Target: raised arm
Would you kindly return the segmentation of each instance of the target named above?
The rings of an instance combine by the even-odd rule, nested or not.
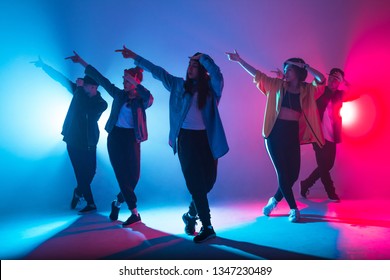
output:
[[[76,83],[74,83],[61,73],[45,63],[43,61],[40,56],[39,58],[38,56],[38,60],[31,62],[33,64],[38,68],[40,68],[50,77],[62,85],[72,94],[73,94],[77,86]]]
[[[221,97],[224,84],[224,81],[222,73],[219,67],[209,55],[205,54],[199,54],[197,59],[198,59],[200,64],[204,67],[209,74],[210,76],[210,80],[211,86],[216,96],[218,101]]]
[[[324,75],[319,71],[312,67],[308,64],[304,63],[289,61],[286,62],[286,63],[294,65],[298,67],[306,69],[315,79],[318,84],[322,84],[325,83],[326,79]]]
[[[74,63],[78,63],[84,67],[85,69],[85,74],[91,77],[92,78],[100,85],[113,97],[120,92],[120,89],[118,88],[113,84],[96,69],[91,65],[89,64],[83,59],[74,51],[73,50],[74,55],[72,56],[67,57],[64,59],[69,59],[73,61]]]
[[[115,52],[121,52],[124,58],[129,58],[133,59],[136,65],[149,72],[153,75],[154,78],[160,80],[168,91],[169,91],[173,90],[171,89],[176,86],[178,81],[183,79],[181,79],[170,74],[164,69],[161,67],[156,65],[140,56],[129,49],[124,45],[122,49],[115,50]]]
[[[74,51],[73,50],[74,55],[72,56],[67,57],[64,59],[69,59],[73,61],[74,63],[78,63],[82,65],[84,68],[87,67],[88,63],[87,63]]]
[[[307,64],[306,63],[305,69],[317,80],[320,84],[325,83],[326,79],[324,75],[319,71],[313,68]]]
[[[227,53],[225,53],[230,61],[238,62],[241,66],[244,69],[253,77],[255,77],[256,73],[257,70],[252,66],[242,59],[238,53],[237,50],[234,50],[234,53],[225,52]]]

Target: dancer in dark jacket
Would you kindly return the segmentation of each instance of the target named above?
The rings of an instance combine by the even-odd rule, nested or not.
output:
[[[132,215],[123,223],[123,227],[127,227],[133,224],[142,221],[137,209],[137,198],[134,191],[140,176],[140,143],[148,139],[145,110],[151,106],[153,102],[153,97],[149,91],[141,85],[143,77],[141,68],[132,68],[124,70],[123,83],[125,89],[120,89],[113,84],[93,67],[87,63],[75,52],[73,56],[69,57],[73,62],[78,63],[85,67],[85,73],[95,79],[114,99],[112,105],[111,113],[105,128],[108,133],[108,138],[107,142],[109,157],[117,179],[120,188],[120,192],[116,200],[112,202],[111,207],[110,220],[117,220],[121,204],[126,202]]]
[[[94,79],[86,75],[83,79],[79,78],[75,83],[71,81],[58,71],[46,64],[40,58],[34,63],[36,67],[40,68],[52,78],[64,86],[73,96],[62,129],[63,140],[67,145],[67,149],[75,174],[77,182],[77,186],[74,190],[70,208],[75,209],[81,198],[84,197],[87,203],[86,207],[77,213],[84,214],[91,213],[96,211],[96,207],[90,186],[96,172],[96,148],[99,138],[100,130],[99,132],[98,121],[101,115],[107,108],[107,103],[101,96],[97,90],[98,85]]]

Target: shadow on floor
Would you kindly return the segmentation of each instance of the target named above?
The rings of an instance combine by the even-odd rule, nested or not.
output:
[[[67,228],[58,233],[43,243],[25,257],[24,259],[36,259],[45,260],[54,259],[61,260],[104,259],[108,260],[131,259],[143,260],[150,259],[189,260],[196,259],[211,260],[215,259],[222,260],[271,259],[321,259],[313,256],[246,242],[237,241],[219,237],[200,244],[193,243],[192,238],[176,236],[149,227],[143,223],[138,223],[129,228],[122,228],[121,222],[111,222],[106,217],[99,214],[90,215],[82,216]]]

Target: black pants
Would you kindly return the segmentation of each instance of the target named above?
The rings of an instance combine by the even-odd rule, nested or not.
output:
[[[76,177],[77,183],[76,193],[84,198],[89,205],[94,203],[93,196],[91,190],[91,183],[93,179],[96,172],[96,147],[82,148],[75,147],[67,144],[67,149],[74,171]]]
[[[188,190],[192,196],[192,201],[189,208],[190,215],[195,216],[198,214],[203,226],[205,227],[211,225],[211,220],[209,204],[207,196],[208,192],[212,189],[216,180],[217,172],[217,160],[214,159],[208,142],[206,130],[195,130],[181,129],[178,139],[178,154],[182,170]]]
[[[313,144],[313,148],[315,152],[317,167],[309,176],[305,181],[304,179],[305,185],[312,186],[320,178],[328,195],[335,194],[335,189],[333,181],[331,177],[330,172],[334,165],[336,154],[336,143],[332,142],[326,140],[325,145],[321,148],[315,143]]]
[[[114,127],[114,129],[109,133],[107,143],[108,150],[110,161],[117,179],[121,191],[118,195],[118,201],[122,203],[122,202],[126,201],[129,209],[131,210],[137,207],[137,199],[134,190],[138,182],[140,175],[140,144],[136,141],[133,129]]]
[[[267,150],[275,168],[278,180],[278,189],[274,196],[274,197],[278,202],[285,198],[291,210],[297,207],[292,188],[299,175],[300,167],[300,154],[299,131],[299,125],[297,121],[290,121],[277,119],[277,120],[269,136],[265,141]]]

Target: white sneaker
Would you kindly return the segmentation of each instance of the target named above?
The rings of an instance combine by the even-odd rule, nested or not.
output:
[[[265,216],[269,216],[273,210],[274,209],[276,208],[278,203],[274,197],[271,197],[268,202],[266,206],[263,209],[263,213]]]
[[[300,213],[298,209],[291,209],[289,213],[289,218],[288,216],[289,221],[295,223],[299,221],[300,219]]]

